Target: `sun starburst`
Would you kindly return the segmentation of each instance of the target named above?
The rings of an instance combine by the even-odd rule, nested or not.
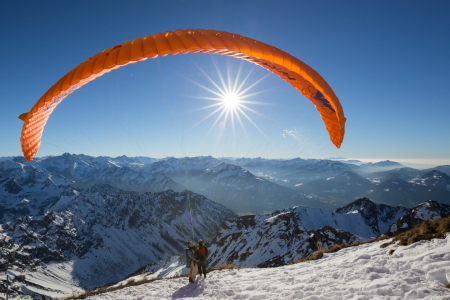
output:
[[[253,69],[241,80],[242,63],[240,66],[233,83],[231,78],[232,76],[229,69],[227,69],[227,81],[226,83],[217,65],[214,63],[215,69],[220,81],[221,86],[209,76],[198,66],[197,67],[214,87],[214,89],[204,86],[196,82],[190,81],[215,96],[210,97],[195,97],[201,99],[214,101],[218,103],[211,104],[196,110],[215,109],[196,124],[194,127],[200,124],[214,115],[218,114],[217,118],[209,130],[207,134],[209,134],[219,121],[223,120],[226,125],[229,119],[230,120],[234,136],[235,128],[235,119],[239,123],[245,134],[246,132],[241,117],[242,116],[250,122],[257,129],[264,134],[254,121],[251,118],[248,113],[249,112],[265,117],[264,115],[247,106],[250,104],[265,104],[265,103],[247,100],[249,98],[265,91],[256,91],[258,92],[249,93],[249,91],[266,78],[269,74],[263,77],[249,85],[246,84],[253,70]]]

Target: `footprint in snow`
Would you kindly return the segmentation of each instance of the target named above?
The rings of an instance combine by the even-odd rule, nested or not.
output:
[[[366,280],[372,280],[377,279],[382,277],[377,273],[373,272],[371,274],[370,272],[366,278]]]

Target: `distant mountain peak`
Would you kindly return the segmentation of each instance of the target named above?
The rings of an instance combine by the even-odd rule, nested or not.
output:
[[[26,161],[25,157],[21,156],[16,156],[18,157],[14,157],[12,160],[13,162],[20,163],[27,163],[27,159]]]
[[[362,179],[362,177],[358,174],[352,171],[348,170],[345,171],[340,173],[335,176],[334,178],[339,178],[337,177],[346,178],[347,180],[354,179]]]
[[[336,213],[339,213],[344,214],[352,212],[356,210],[360,211],[366,208],[375,206],[377,205],[368,198],[364,197],[356,200],[343,207],[336,210]]]
[[[384,160],[386,161],[375,162],[377,163],[371,163],[371,162],[360,165],[360,167],[403,167],[403,165],[397,162],[388,160]]]
[[[450,180],[450,176],[445,173],[438,170],[433,170],[429,172],[428,172],[421,176],[421,178],[435,177],[436,176],[441,177],[445,179]]]

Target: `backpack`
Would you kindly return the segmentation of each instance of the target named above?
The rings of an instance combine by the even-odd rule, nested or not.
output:
[[[203,248],[197,247],[196,254],[198,259],[204,260],[207,255],[208,255],[208,251],[206,246],[201,247]]]

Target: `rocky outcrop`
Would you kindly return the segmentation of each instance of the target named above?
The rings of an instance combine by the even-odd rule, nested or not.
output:
[[[423,222],[439,218],[444,218],[450,215],[450,206],[433,200],[429,200],[410,209],[406,214],[391,225],[384,235],[391,237],[407,231],[413,229],[417,225]]]

